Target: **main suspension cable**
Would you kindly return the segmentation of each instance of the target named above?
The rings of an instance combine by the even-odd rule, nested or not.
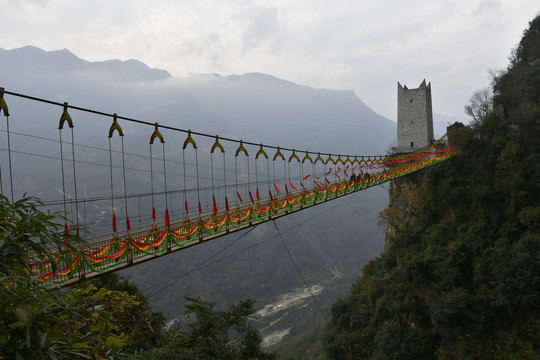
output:
[[[111,117],[115,116],[119,119],[144,125],[155,126],[155,123],[117,115],[72,105],[67,105],[67,107],[76,110],[102,116]],[[64,103],[61,103],[45,99],[4,90],[4,94],[10,95],[36,101],[64,107]],[[190,132],[193,135],[211,138],[215,138],[215,135],[187,130],[175,127],[164,125],[159,125],[161,128],[174,131],[186,133]],[[237,143],[239,143],[243,140],[231,139],[233,138],[220,137],[221,140]],[[253,142],[243,141],[243,145],[259,146],[262,144]],[[278,146],[268,145],[263,145],[263,147],[275,149],[279,150]],[[281,150],[293,152],[296,149],[280,147]],[[305,151],[310,154],[317,154],[317,152],[309,151]],[[338,154],[328,153],[332,156],[341,156]]]

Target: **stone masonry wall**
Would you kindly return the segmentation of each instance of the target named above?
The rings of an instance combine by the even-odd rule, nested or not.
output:
[[[433,122],[431,92],[431,84],[426,85],[425,79],[418,89],[409,89],[405,86],[403,87],[398,81],[398,120],[397,118],[398,127],[397,140],[398,152],[412,152],[429,145],[434,140],[433,129]]]

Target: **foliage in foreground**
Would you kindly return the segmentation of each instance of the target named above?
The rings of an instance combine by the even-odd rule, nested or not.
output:
[[[415,200],[404,218],[394,211],[386,211],[381,218],[395,231],[386,250],[381,256],[364,267],[363,274],[353,286],[350,295],[334,304],[331,323],[326,336],[327,356],[332,359],[537,359],[540,355],[540,182],[540,47],[540,16],[531,23],[515,53],[509,69],[494,79],[493,109],[470,127],[457,128],[452,138],[452,145],[458,147],[462,153],[452,159],[405,181],[416,185]]]
[[[246,360],[250,359],[265,360],[277,359],[277,355],[273,353],[263,352],[260,346],[262,338],[259,332],[251,327],[248,322],[248,316],[254,313],[254,300],[250,299],[240,301],[237,305],[233,305],[227,310],[218,310],[214,308],[215,303],[197,298],[187,298],[186,310],[185,315],[193,320],[188,326],[188,332],[181,329],[172,330],[168,333],[161,347],[153,349],[146,354],[145,359],[150,360],[210,359],[231,360]]]
[[[164,315],[151,311],[146,297],[141,294],[136,286],[114,274],[108,274],[75,288],[61,288],[53,289],[50,285],[31,276],[29,264],[50,259],[67,249],[72,254],[77,254],[77,246],[83,240],[65,233],[57,222],[61,217],[41,211],[42,203],[34,198],[25,198],[12,203],[4,196],[0,194],[0,287],[0,359],[118,359],[122,358],[171,359],[276,359],[276,354],[263,352],[260,347],[261,335],[248,324],[247,317],[254,312],[252,300],[248,299],[223,311],[214,309],[214,303],[195,298],[189,298],[186,313],[193,318],[188,331],[178,329],[164,332]]]
[[[133,314],[141,315],[142,319],[153,318],[160,320],[157,314],[153,314],[143,298],[120,291],[109,290],[89,284],[77,289],[52,289],[49,284],[32,277],[29,264],[51,259],[66,250],[68,254],[77,254],[77,245],[82,242],[81,238],[64,233],[62,226],[57,223],[62,218],[56,214],[49,214],[42,210],[42,203],[34,198],[24,198],[13,203],[0,194],[0,283],[2,287],[0,294],[0,358],[11,359],[34,359],[115,358],[144,349],[133,335],[134,324],[126,322]],[[151,333],[153,329],[147,324],[147,333]]]

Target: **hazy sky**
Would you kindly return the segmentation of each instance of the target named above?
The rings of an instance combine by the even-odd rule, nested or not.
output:
[[[60,0],[0,0],[0,48],[10,49],[31,45],[47,50],[68,49],[81,58],[91,61],[137,59],[152,67],[168,70],[175,78],[197,73],[217,73],[224,75],[260,72],[312,87],[355,91],[358,97],[379,114],[395,120],[397,109],[397,81],[414,89],[425,79],[431,81],[434,112],[450,116],[464,116],[463,109],[473,91],[489,84],[488,70],[505,68],[512,48],[518,43],[529,22],[540,12],[539,0],[239,0],[94,0],[90,1]]]

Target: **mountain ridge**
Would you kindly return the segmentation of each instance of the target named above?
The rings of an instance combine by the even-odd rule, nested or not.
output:
[[[323,145],[323,152],[366,154],[382,154],[395,140],[395,123],[377,114],[350,90],[317,89],[265,74],[255,72],[238,75],[201,74],[186,78],[173,78],[166,70],[152,69],[137,60],[109,60],[98,62],[91,62],[79,58],[67,49],[47,51],[31,46],[10,50],[0,49],[0,85],[11,91],[67,102],[83,107],[118,113],[128,117],[147,118],[152,122],[202,131],[209,129],[223,136],[267,143],[278,141],[282,147],[312,148],[312,143]]]
[[[75,71],[107,71],[107,75],[116,77],[125,81],[129,80],[133,82],[144,81],[152,81],[164,79],[172,76],[165,70],[151,68],[139,60],[129,59],[124,61],[116,59],[101,61],[90,61],[80,58],[67,49],[63,49],[47,51],[31,45],[9,50],[0,48],[0,54],[3,54],[4,61],[8,60],[7,65],[16,68],[15,63],[20,66],[20,61],[26,59],[23,64],[27,63],[38,64],[41,62],[50,70]],[[42,68],[38,66],[36,70]],[[6,65],[6,62],[0,64]],[[24,69],[30,71],[33,69]]]

